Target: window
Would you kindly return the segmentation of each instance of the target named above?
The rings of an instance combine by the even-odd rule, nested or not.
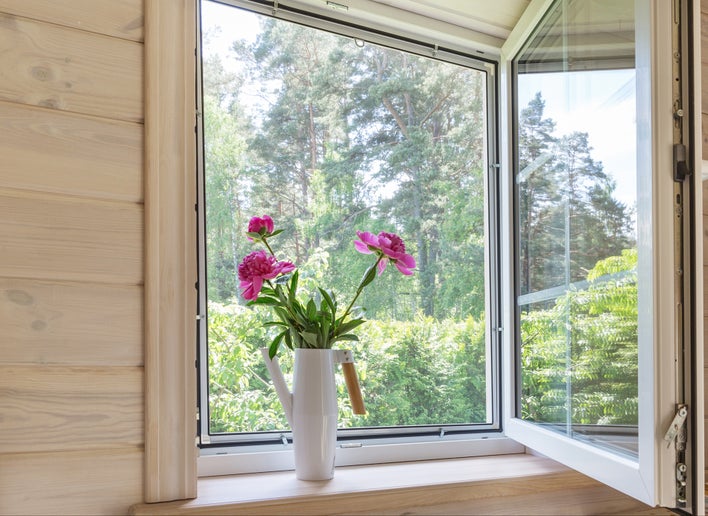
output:
[[[367,407],[367,416],[353,415],[341,383],[339,439],[343,442],[452,441],[483,433],[487,437],[500,429],[496,222],[495,118],[495,64],[314,19],[305,25],[251,10],[206,0],[201,3],[203,190],[201,309],[207,320],[201,327],[201,435],[204,453],[215,453],[227,444],[241,449],[278,450],[290,439],[287,423],[258,350],[274,338],[263,325],[271,314],[245,305],[238,290],[237,264],[253,248],[244,235],[250,217],[270,214],[284,233],[276,237],[287,258],[299,266],[301,285],[331,287],[341,301],[350,299],[368,263],[352,249],[356,230],[394,232],[401,235],[419,265],[413,278],[381,274],[360,298],[368,319],[353,348]],[[280,361],[286,369],[292,366],[287,352]]]
[[[520,334],[520,417],[582,440],[636,457],[638,410],[638,331],[636,133],[636,114],[633,1],[596,1],[587,3],[557,2],[515,59],[517,169],[516,173],[518,298],[518,326]]]
[[[700,233],[700,191],[691,178],[683,185],[673,180],[671,152],[676,129],[684,129],[684,142],[700,149],[700,137],[687,127],[698,124],[700,113],[675,117],[672,67],[676,62],[673,55],[690,56],[690,52],[674,54],[671,33],[688,34],[689,42],[700,35],[675,25],[679,13],[669,2],[635,2],[636,144],[638,290],[638,327],[638,451],[635,457],[623,451],[612,453],[603,445],[588,444],[561,425],[554,429],[522,418],[516,382],[514,348],[515,309],[519,293],[516,289],[515,212],[512,208],[517,170],[513,171],[513,98],[511,65],[552,2],[534,0],[502,48],[501,69],[502,158],[501,162],[500,251],[502,322],[502,337],[502,401],[504,433],[513,439],[650,504],[675,507],[680,501],[680,489],[687,489],[691,511],[703,506],[702,406],[693,404],[685,454],[663,439],[663,430],[676,414],[676,403],[684,403],[687,392],[700,402],[702,390],[702,374],[693,377],[693,366],[702,364],[700,320],[682,321],[676,313],[680,307],[678,283],[690,297],[702,278],[700,269],[675,258],[676,226],[684,221],[689,239]],[[188,141],[193,129],[193,114],[182,108],[192,100],[193,75],[184,56],[193,53],[188,37],[171,39],[185,24],[180,8],[175,8],[169,20],[147,12],[151,24],[148,69],[157,69],[148,82],[150,135],[146,142],[153,159],[147,160],[146,230],[150,243],[162,234],[168,220],[172,231],[157,243],[147,247],[146,308],[151,310],[146,326],[146,460],[150,501],[190,496],[193,479],[193,407],[190,371],[194,362],[192,331],[194,305],[189,294],[194,281],[190,273],[190,214],[193,204],[190,146],[182,144],[171,131],[158,129],[175,124]],[[678,202],[687,199],[691,204],[689,217],[677,222]],[[694,333],[696,348],[675,338],[686,329]],[[683,458],[689,478],[682,486],[676,474]],[[698,102],[699,91],[682,99],[688,109]],[[178,85],[186,76],[185,88],[161,88],[164,79]],[[699,5],[694,3],[692,16],[697,20]],[[700,262],[692,249],[686,256]],[[484,442],[490,452],[494,438]],[[697,65],[688,60],[685,70]],[[497,262],[490,258],[490,270]],[[685,367],[677,367],[683,358]]]
[[[504,350],[510,388],[504,422],[505,434],[533,449],[651,505],[686,507],[690,497],[703,492],[702,483],[692,495],[686,486],[702,475],[702,462],[685,442],[664,442],[665,429],[687,401],[689,347],[684,331],[690,323],[684,294],[692,289],[684,237],[690,233],[684,201],[692,196],[690,183],[673,177],[672,149],[692,139],[689,119],[675,109],[693,104],[686,89],[690,52],[680,50],[685,12],[678,3],[596,0],[585,2],[557,0],[535,3],[502,48],[503,74],[510,80],[509,157],[508,191],[514,193],[514,206],[505,211],[503,267],[516,273],[503,292],[511,297],[506,325],[514,328],[515,335],[506,335]],[[681,478],[692,463],[694,479]]]

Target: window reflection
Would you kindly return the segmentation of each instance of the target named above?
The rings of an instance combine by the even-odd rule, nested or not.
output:
[[[520,329],[520,417],[604,447],[636,455],[637,400],[636,157],[636,121],[634,51],[634,1],[558,1],[514,62],[516,75],[516,171],[518,306]]]

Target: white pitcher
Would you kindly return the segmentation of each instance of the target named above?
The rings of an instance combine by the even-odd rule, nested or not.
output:
[[[287,419],[292,429],[296,477],[302,480],[327,480],[333,478],[336,446],[337,416],[338,412],[336,387],[334,373],[334,363],[342,363],[354,413],[361,414],[365,413],[351,352],[347,350],[317,349],[295,349],[293,392],[289,392],[276,357],[271,362],[267,348],[263,348],[262,353]]]

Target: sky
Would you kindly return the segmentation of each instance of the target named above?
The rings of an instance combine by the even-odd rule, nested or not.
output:
[[[634,207],[636,202],[636,131],[634,70],[609,70],[566,73],[526,74],[519,78],[519,105],[522,109],[539,90],[545,101],[545,116],[556,121],[556,137],[575,131],[588,132],[594,161],[601,161],[605,172],[614,178],[617,184],[615,197],[630,207]],[[203,27],[221,27],[220,31],[212,32],[208,51],[214,51],[227,56],[232,42],[238,39],[254,41],[259,31],[258,15],[237,8],[205,0],[202,4]],[[229,59],[223,64],[229,68]]]
[[[519,105],[522,110],[539,90],[545,102],[544,117],[553,119],[556,123],[555,136],[562,136],[575,131],[588,132],[593,160],[602,162],[605,172],[616,180],[617,186],[615,197],[632,208],[636,203],[636,123],[635,70],[624,70],[586,71],[581,72],[525,74],[519,77]]]

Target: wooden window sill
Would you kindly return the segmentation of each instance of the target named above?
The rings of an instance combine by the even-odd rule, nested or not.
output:
[[[153,504],[137,504],[130,509],[133,515],[185,514],[286,514],[290,515],[343,514],[602,514],[672,514],[662,509],[653,509],[549,459],[526,454],[507,455],[361,466],[339,467],[331,481],[310,482],[297,480],[293,471],[200,478],[198,482],[198,497],[194,499]]]

